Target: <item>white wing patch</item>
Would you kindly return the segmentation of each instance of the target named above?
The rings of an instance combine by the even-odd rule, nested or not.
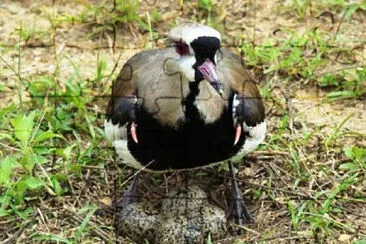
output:
[[[125,126],[120,126],[119,124],[113,125],[112,120],[110,119],[104,121],[104,126],[106,137],[108,141],[112,142],[113,147],[114,147],[120,161],[128,166],[138,169],[140,169],[143,167],[132,155],[129,149],[128,150],[127,131],[127,127]]]
[[[237,106],[239,106],[240,102],[237,98],[237,94],[234,94],[233,98],[232,111],[232,115],[234,127],[236,126],[237,120],[236,112],[237,110]]]
[[[141,163],[140,163],[134,158],[129,149],[128,150],[127,140],[114,140],[112,144],[115,149],[119,159],[123,162],[122,163],[128,166],[136,169],[140,169],[143,167]]]
[[[119,124],[113,125],[112,120],[110,119],[104,121],[104,128],[107,140],[111,142],[115,141],[116,140],[123,139],[127,140],[127,130],[126,126],[120,126]]]
[[[240,152],[246,154],[256,149],[258,145],[264,141],[265,136],[267,129],[266,122],[264,121],[254,126],[247,126],[245,122],[243,124],[243,131],[249,133],[249,135],[246,139],[244,144]]]

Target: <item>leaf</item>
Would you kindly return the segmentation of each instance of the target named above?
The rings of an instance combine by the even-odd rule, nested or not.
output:
[[[34,177],[27,177],[25,181],[24,181],[27,187],[27,188],[32,189],[36,189],[41,187],[45,185],[45,184],[41,179]]]
[[[344,17],[347,20],[353,15],[356,10],[357,12],[358,7],[359,8],[358,4],[351,4],[347,9],[345,12]]]
[[[1,207],[0,210],[0,217],[4,217],[9,215],[9,211],[8,211]]]
[[[366,149],[364,148],[353,147],[353,151],[355,159],[361,162],[366,162]]]
[[[6,157],[0,164],[0,185],[9,185],[10,181],[11,171],[12,173],[12,167],[17,164],[17,163],[13,157]]]
[[[47,146],[36,146],[38,147],[33,147],[33,153],[39,155],[48,155],[55,151],[57,149]]]
[[[352,159],[354,158],[354,154],[352,148],[344,148],[343,150],[347,158]]]
[[[31,112],[28,116],[24,115],[20,115],[16,118],[11,120],[12,125],[15,130],[15,136],[21,143],[23,147],[27,145],[28,141],[30,138],[34,126],[34,122],[35,112]]]
[[[20,162],[21,162],[22,167],[30,173],[31,173],[34,167],[34,165],[37,163],[33,160],[32,153],[33,152],[27,151],[29,152],[25,153]]]
[[[209,232],[207,237],[206,240],[206,244],[212,244],[213,243],[212,240],[211,233]]]
[[[80,213],[90,209],[90,210],[85,217],[81,224],[78,228],[77,232],[76,233],[76,240],[79,241],[80,241],[81,237],[82,234],[85,229],[87,224],[89,221],[91,217],[98,208],[95,206],[87,206],[78,211]]]
[[[53,188],[57,196],[61,196],[62,194],[62,188],[59,182],[56,177],[53,177],[52,175],[51,179],[51,183],[52,181]]]
[[[366,239],[362,239],[364,240],[357,240],[352,242],[352,244],[366,244]]]
[[[72,242],[65,238],[61,236],[55,234],[43,233],[37,233],[32,235],[29,237],[33,240],[40,241],[47,241],[51,242],[52,241],[58,243],[62,243],[71,244]]]
[[[61,137],[60,135],[53,133],[50,129],[49,131],[43,132],[43,131],[39,133],[35,139],[35,142],[41,142],[45,140],[57,137]]]
[[[344,91],[336,91],[328,93],[327,98],[328,99],[332,101],[337,100],[335,99],[350,98],[355,97],[356,95],[354,91],[350,91],[346,90]]]
[[[16,214],[24,220],[26,221],[29,220],[31,215],[34,214],[34,210],[33,207],[28,207],[24,210],[19,210],[15,208],[14,209],[15,205],[13,208],[13,209]]]
[[[0,138],[1,140],[6,139],[8,139],[10,142],[15,143],[16,141],[12,136],[8,134],[0,133]]]
[[[23,157],[21,160],[21,165],[22,163],[23,168],[29,172],[31,172],[33,169],[35,164],[44,164],[48,162],[48,160],[46,157],[39,155],[37,155],[33,153],[30,151],[28,151]]]
[[[356,165],[353,163],[344,163],[340,165],[339,168],[341,170],[351,170],[349,171],[354,170],[356,169]]]
[[[86,113],[85,115],[85,119],[86,119],[89,131],[90,134],[93,139],[95,139],[96,136],[95,133],[94,127],[92,122],[90,118]]]
[[[11,193],[13,197],[15,200],[16,204],[20,204],[24,202],[24,195],[27,189],[33,189],[31,190],[37,189],[45,185],[45,183],[40,179],[35,177],[27,176],[25,177],[23,177],[16,185],[16,186]]]

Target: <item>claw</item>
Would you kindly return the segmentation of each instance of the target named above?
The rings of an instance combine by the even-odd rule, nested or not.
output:
[[[137,144],[138,144],[137,134],[136,133],[136,129],[137,125],[133,122],[132,121],[130,130],[133,141]]]
[[[242,129],[241,126],[242,125],[237,124],[236,129],[234,144],[234,146],[236,145],[240,138]]]

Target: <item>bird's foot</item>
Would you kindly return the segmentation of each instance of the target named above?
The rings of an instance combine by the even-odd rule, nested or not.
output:
[[[239,226],[249,223],[251,224],[254,223],[254,219],[243,198],[241,192],[235,193],[235,190],[234,190],[232,202],[230,203],[230,207],[227,213],[227,216],[235,216],[236,221]]]
[[[232,175],[232,195],[233,197],[231,202],[231,206],[229,209],[229,213],[234,211],[237,224],[242,227],[245,223],[254,223],[254,219],[247,206],[243,198],[242,193],[239,188],[236,179],[235,174],[233,170],[233,166],[231,161],[229,161],[229,165],[230,171]],[[240,228],[239,230],[239,234],[242,234],[242,229]]]

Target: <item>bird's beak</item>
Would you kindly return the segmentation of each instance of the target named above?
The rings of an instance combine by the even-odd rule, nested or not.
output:
[[[206,61],[198,67],[199,72],[201,73],[204,79],[208,81],[217,92],[221,95],[223,94],[223,87],[221,83],[219,81],[216,69],[216,67],[210,59],[206,59]]]

